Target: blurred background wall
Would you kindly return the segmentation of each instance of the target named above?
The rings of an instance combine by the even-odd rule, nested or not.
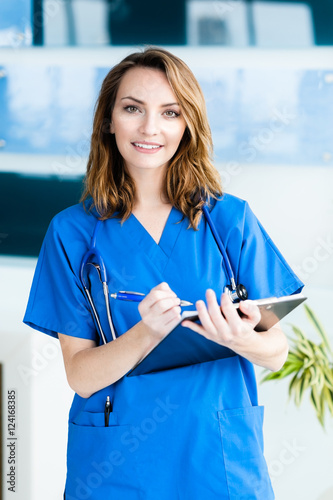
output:
[[[144,44],[162,45],[186,61],[198,79],[205,94],[215,147],[215,163],[221,174],[225,190],[246,199],[288,261],[304,282],[309,305],[316,312],[333,342],[330,308],[333,298],[333,47],[333,4],[332,0],[310,1],[231,1],[73,0],[19,0],[0,3],[0,362],[2,366],[2,499],[37,500],[57,500],[63,496],[68,412],[73,394],[67,385],[59,343],[21,324],[41,242],[52,216],[65,207],[78,202],[89,149],[93,109],[100,85],[108,70],[121,59]],[[320,427],[307,396],[299,409],[288,399],[288,382],[259,385],[260,402],[266,406],[265,426],[266,446],[265,452],[277,500],[327,500],[333,498],[332,458],[333,420],[327,417],[326,434]],[[7,393],[16,390],[16,492],[8,491],[8,447]],[[296,324],[317,341],[300,307],[282,323],[286,332],[290,334],[290,323]],[[264,371],[257,369],[259,381]]]

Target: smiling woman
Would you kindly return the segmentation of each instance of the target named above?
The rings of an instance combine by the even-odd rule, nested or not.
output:
[[[303,285],[287,264],[245,201],[222,192],[219,176],[211,161],[212,141],[202,92],[193,74],[183,61],[163,49],[149,47],[124,59],[109,72],[103,83],[96,107],[83,202],[58,214],[51,223],[42,247],[24,320],[28,325],[60,340],[68,382],[76,394],[70,411],[65,498],[135,500],[238,499],[270,500],[274,497],[263,453],[263,408],[258,405],[254,363],[272,370],[280,368],[287,356],[287,340],[278,325],[265,332],[255,331],[260,315],[258,307],[246,299],[238,305],[242,315],[238,314],[225,290],[230,281],[223,257],[202,213],[203,206],[216,226],[216,233],[224,243],[236,278],[246,286],[250,299],[287,295],[300,291]],[[214,361],[178,366],[129,377],[129,372],[182,321],[180,298],[195,304],[201,327],[192,322],[185,323],[190,336],[201,335],[227,349],[228,357]],[[141,296],[140,303],[126,301],[130,292],[117,293],[132,289],[132,295]]]

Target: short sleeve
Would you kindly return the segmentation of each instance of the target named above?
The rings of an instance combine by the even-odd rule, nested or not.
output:
[[[35,272],[25,315],[23,321],[31,327],[58,339],[57,332],[75,337],[96,340],[96,331],[83,288],[80,283],[79,274],[80,263],[87,245],[81,233],[76,234],[74,229],[76,221],[68,222],[72,218],[61,215],[54,218],[49,227],[42,245]]]
[[[237,282],[246,285],[250,299],[255,299],[275,296],[278,297],[297,293],[301,292],[304,285],[296,275],[286,261],[257,218],[252,211],[246,202],[244,210],[242,248],[239,257]]]

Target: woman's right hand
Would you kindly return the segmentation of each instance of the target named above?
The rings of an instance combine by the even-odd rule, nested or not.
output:
[[[149,294],[140,302],[138,309],[142,319],[142,322],[151,333],[163,337],[173,329],[181,319],[181,315],[180,300],[174,292],[172,291],[167,283],[162,282],[151,290]]]
[[[113,341],[97,346],[95,341],[86,339],[73,337],[59,333],[59,339],[61,344],[68,381],[71,388],[83,398],[87,398],[99,390],[106,387],[120,379],[150,352],[176,325],[180,320],[180,300],[170,288],[167,283],[162,283],[152,289],[139,305],[139,312],[142,319],[129,330],[118,337]]]

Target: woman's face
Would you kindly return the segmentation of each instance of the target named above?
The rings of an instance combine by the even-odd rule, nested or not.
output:
[[[185,131],[186,124],[181,112],[180,107],[164,73],[158,69],[142,68],[138,67],[128,70],[123,77],[118,90],[112,115],[110,131],[115,134],[116,144],[130,174],[134,174],[140,169],[156,169],[167,168],[170,160],[176,152]]]

